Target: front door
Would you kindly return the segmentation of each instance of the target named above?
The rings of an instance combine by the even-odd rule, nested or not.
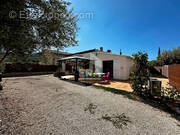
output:
[[[113,77],[113,60],[109,61],[103,61],[103,73],[111,72],[110,73],[110,77],[114,78]]]

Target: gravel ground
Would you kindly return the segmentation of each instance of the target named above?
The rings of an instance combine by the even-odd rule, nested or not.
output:
[[[118,134],[133,135],[176,135],[180,134],[180,122],[179,122],[166,113],[141,102],[131,100],[120,95],[116,95],[96,88],[82,86],[59,80],[51,76],[44,75],[40,76],[3,79],[4,90],[0,94],[0,134],[17,134],[44,135],[48,134],[65,135],[114,135]],[[118,120],[118,115],[123,116]],[[120,123],[121,124],[120,128],[116,125]]]

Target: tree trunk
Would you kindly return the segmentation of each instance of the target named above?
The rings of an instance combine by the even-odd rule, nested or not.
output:
[[[9,54],[9,50],[7,50],[3,57],[0,59],[0,66],[4,60]]]

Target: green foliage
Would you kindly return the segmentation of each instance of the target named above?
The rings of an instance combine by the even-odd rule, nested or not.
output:
[[[179,100],[180,102],[180,93],[177,89],[176,87],[170,87],[168,88],[162,88],[163,98],[164,98],[168,100],[174,100],[172,101],[176,100]]]
[[[17,17],[13,19],[12,20],[9,16],[9,14],[11,11],[16,12],[24,11],[26,10],[26,6],[25,1],[21,0],[16,0],[12,1],[5,1],[1,2],[0,7],[0,22],[1,20],[0,29],[0,52],[2,56],[0,62],[0,63],[11,53],[19,55],[21,55],[21,57],[23,57],[28,54],[33,52],[35,47],[35,36],[33,33],[33,29],[28,20],[22,20],[18,19],[20,18],[19,14],[17,14]]]
[[[159,61],[157,61],[161,64],[159,65],[167,65],[176,64],[180,64],[180,47],[176,48],[172,50],[164,51],[161,53],[161,57]]]
[[[14,54],[12,53],[8,55],[4,61],[5,62],[1,64],[4,65],[4,63],[9,62],[13,63],[28,64],[26,63],[31,64],[39,64],[39,59],[41,55],[41,53],[34,53],[27,55],[23,57],[21,55],[17,54]],[[1,55],[0,57],[2,57]]]
[[[134,65],[131,71],[130,76],[130,82],[131,86],[136,94],[143,95],[149,95],[148,82],[150,78],[149,79],[148,66],[148,57],[147,53],[143,53],[139,51],[137,54],[133,54],[134,60]]]
[[[150,68],[151,67],[158,66],[158,61],[157,60],[153,60],[148,62]]]
[[[53,65],[53,59],[54,57],[52,53],[47,50],[44,50],[42,53],[42,54],[39,59],[40,64],[49,65]]]
[[[32,54],[29,58],[28,56],[28,62],[25,63],[35,64],[39,64],[39,59],[42,54],[43,53],[36,53]]]
[[[160,56],[159,55],[157,60],[153,60],[149,62],[149,66],[151,67],[158,66],[168,65],[175,64],[180,64],[180,47],[176,48],[172,50],[163,51]]]
[[[40,0],[9,0],[1,2],[0,7],[0,22],[1,20],[0,29],[0,48],[1,58],[0,63],[2,63],[5,58],[11,54],[17,57],[17,59],[22,58],[22,61],[24,61],[23,58],[28,58],[34,52],[38,50],[45,49],[53,47],[56,48],[61,49],[65,47],[77,45],[76,34],[78,28],[76,24],[77,20],[77,17],[73,15],[73,11],[68,9],[70,3],[63,0],[48,0],[44,1]],[[10,18],[11,11],[15,12],[16,16],[14,18]],[[22,11],[24,14],[23,18],[19,16]]]

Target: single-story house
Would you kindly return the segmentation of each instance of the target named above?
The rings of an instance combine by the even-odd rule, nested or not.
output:
[[[123,80],[127,80],[129,77],[131,67],[132,69],[133,63],[133,58],[129,56],[123,55],[122,55],[120,51],[120,54],[113,54],[112,55],[111,50],[106,50],[108,51],[104,52],[102,47],[101,46],[100,50],[96,49],[89,50],[81,52],[75,53],[67,57],[63,58],[62,58],[59,60],[61,64],[60,63],[61,68],[63,71],[67,71],[71,74],[74,72],[75,64],[72,64],[72,61],[67,61],[68,59],[72,59],[78,57],[82,58],[81,64],[80,62],[78,65],[78,70],[83,69],[90,69],[93,71],[91,72],[100,73],[105,73],[110,72],[110,77],[112,77],[114,79]],[[66,62],[62,62],[65,60],[66,60]]]

